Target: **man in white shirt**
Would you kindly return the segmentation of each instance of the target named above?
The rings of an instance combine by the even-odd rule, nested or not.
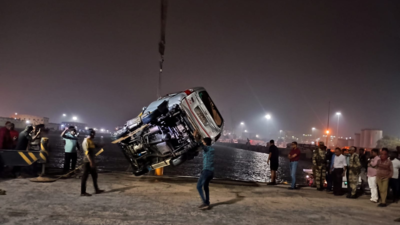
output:
[[[335,151],[335,155],[331,169],[333,178],[333,192],[335,196],[343,195],[342,194],[342,189],[343,177],[346,173],[347,165],[346,158],[345,156],[341,154],[341,149],[336,147]]]
[[[391,179],[389,181],[389,186],[392,190],[393,196],[393,202],[398,202],[399,198],[400,198],[399,181],[400,159],[399,161],[398,157],[398,153],[393,151],[390,157],[392,163],[393,169],[393,175]]]

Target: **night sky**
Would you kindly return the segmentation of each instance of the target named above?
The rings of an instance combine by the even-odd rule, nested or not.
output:
[[[386,134],[400,136],[400,1],[234,1],[210,0],[206,1],[170,0],[167,19],[166,48],[162,89],[162,93],[181,91],[193,86],[203,86],[207,89],[225,118],[227,128],[235,127],[243,120],[250,132],[289,130],[301,133],[310,133],[311,127],[325,129],[328,113],[328,102],[331,101],[331,130],[336,132],[337,118],[334,112],[341,111],[340,125],[341,135],[351,135],[363,128],[380,128]],[[110,129],[137,115],[141,109],[156,98],[158,69],[158,44],[160,33],[160,1],[106,1],[38,0],[12,1],[0,0],[0,116],[6,116],[15,112],[49,117],[52,122],[60,122],[62,113],[78,116],[79,120],[94,126]],[[269,122],[263,117],[269,112],[273,119]]]

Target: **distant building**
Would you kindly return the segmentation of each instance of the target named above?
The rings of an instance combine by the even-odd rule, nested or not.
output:
[[[61,130],[61,124],[57,123],[48,123],[46,126],[45,124],[45,128],[53,131],[57,131]]]
[[[6,126],[5,125],[5,123],[9,121],[9,122],[14,123],[16,129],[23,129],[27,126],[26,125],[25,121],[23,121],[21,120],[8,117],[0,117],[0,127]]]
[[[342,148],[348,146],[349,146],[349,141],[347,139],[343,138],[339,138],[338,137],[336,146]]]
[[[354,137],[355,135],[354,142],[354,146],[359,147],[361,147],[361,134],[359,133],[355,133]]]
[[[355,141],[354,139],[349,139],[348,142],[348,146],[355,146],[355,143],[354,145]],[[356,147],[357,147],[357,146],[356,145]]]
[[[6,125],[4,124],[8,121],[12,123],[14,123],[16,129],[23,129],[28,125],[33,125],[44,124],[45,128],[54,131],[60,130],[61,128],[61,124],[55,123],[51,123],[49,122],[49,118],[45,117],[33,116],[35,115],[20,114],[14,113],[16,114],[11,115],[11,117],[0,117],[0,127]]]
[[[374,129],[363,129],[361,132],[361,142],[360,147],[368,148],[369,149],[376,148],[378,139],[379,140],[382,139],[383,135],[383,131],[382,130]]]
[[[34,125],[41,124],[47,125],[49,122],[49,118],[47,117],[41,117],[32,115],[22,114],[18,114],[16,113],[10,116],[10,118],[12,118],[17,119],[25,121],[26,124],[30,124]]]

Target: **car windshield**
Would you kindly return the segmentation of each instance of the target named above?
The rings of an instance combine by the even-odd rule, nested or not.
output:
[[[214,104],[212,100],[206,91],[203,91],[199,93],[199,96],[202,101],[206,107],[208,111],[213,118],[215,122],[218,127],[222,127],[221,126],[223,122],[222,116],[220,114],[218,110]]]

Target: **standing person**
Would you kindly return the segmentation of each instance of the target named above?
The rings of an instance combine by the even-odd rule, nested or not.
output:
[[[93,129],[89,129],[89,137],[85,138],[82,144],[82,147],[84,151],[84,155],[83,159],[84,163],[83,167],[84,169],[81,182],[81,196],[92,196],[86,192],[86,185],[89,174],[92,176],[93,184],[95,190],[95,194],[99,194],[104,192],[104,190],[100,190],[97,183],[98,174],[97,173],[97,169],[95,161],[95,150],[96,146],[93,141],[94,138],[96,133]]]
[[[11,124],[12,123],[8,121],[5,123],[5,127],[0,128],[0,149],[12,149],[13,147],[13,141],[11,137],[10,131],[12,126]]]
[[[333,178],[331,170],[333,161],[334,159],[335,154],[330,150],[332,149],[327,149],[326,158],[327,163],[326,164],[326,175],[327,187],[326,191],[329,192],[333,191],[332,190],[332,186]]]
[[[203,153],[203,168],[197,184],[197,189],[201,198],[202,202],[202,204],[198,207],[202,210],[205,210],[210,209],[209,182],[213,179],[214,175],[214,148],[211,146],[212,142],[211,138],[207,137],[203,138],[201,143],[200,144],[204,152]],[[195,138],[199,143],[200,139],[198,133],[197,129],[193,134]],[[204,188],[204,193],[203,191]]]
[[[297,146],[297,142],[292,142],[292,148],[288,156],[288,157],[290,161],[290,171],[292,180],[291,185],[292,186],[288,188],[291,190],[297,189],[296,188],[296,175],[298,163],[300,156],[301,153]]]
[[[389,182],[389,180],[393,175],[393,167],[392,163],[388,157],[388,152],[389,152],[387,148],[383,148],[380,154],[380,158],[377,163],[376,183],[377,183],[381,199],[381,203],[377,206],[382,207],[386,207],[386,201]]]
[[[34,138],[36,138],[36,136],[32,137],[31,134],[32,130],[33,132],[33,127],[29,125],[19,134],[19,135],[15,149],[16,150],[28,150],[29,146],[29,145],[33,139]],[[21,167],[19,166],[14,166],[12,170],[13,175],[17,178],[18,177],[20,176]],[[40,130],[39,128],[38,135],[40,135]]]
[[[393,175],[391,179],[390,177],[389,184],[390,188],[392,189],[393,197],[393,202],[398,202],[398,201],[400,197],[400,193],[399,179],[398,181],[399,175],[400,165],[400,161],[398,158],[398,154],[397,152],[393,152],[390,157],[393,167]]]
[[[376,172],[377,174],[376,168],[379,158],[379,149],[372,149],[371,153],[371,157],[369,162],[368,165],[367,175],[368,177],[368,182],[371,194],[371,198],[370,201],[377,203],[379,198],[378,197],[378,191],[376,181]]]
[[[30,135],[31,135],[32,139],[30,143],[30,149],[33,150],[40,151],[41,132],[42,129],[44,129],[44,125],[42,124],[38,124],[40,125],[35,125],[34,124],[33,129]]]
[[[19,135],[18,142],[17,140],[17,145],[15,149],[18,150],[27,150],[30,143],[33,139],[33,138],[37,138],[35,136],[33,137],[30,135],[33,130],[33,127],[30,125],[28,125]],[[39,130],[38,134],[40,134],[41,131]]]
[[[270,165],[271,175],[271,182],[268,183],[268,185],[276,185],[276,172],[279,166],[279,150],[275,144],[274,145],[274,140],[270,140],[269,153],[267,164]]]
[[[19,132],[15,130],[15,124],[13,123],[11,123],[10,135],[13,142],[13,143],[12,149],[16,149],[14,148],[16,147],[19,134]]]
[[[357,198],[356,194],[358,182],[360,173],[361,165],[359,158],[359,154],[355,153],[357,148],[355,146],[351,146],[349,150],[349,165],[348,163],[349,178],[348,182],[349,192],[347,196],[347,198]]]
[[[332,158],[333,163],[330,169],[333,177],[333,192],[335,196],[343,195],[342,194],[342,189],[343,177],[346,173],[347,165],[346,159],[344,155],[342,155],[342,152],[340,148],[336,148],[335,150],[335,154]]]
[[[346,172],[345,176],[346,174],[346,180],[345,184],[346,182],[347,193],[350,193],[351,191],[351,189],[349,183],[349,169],[347,168]],[[342,148],[342,154],[346,157],[346,161],[347,165],[349,165],[350,155],[346,148]]]
[[[364,148],[360,148],[359,150],[360,156],[359,154],[360,165],[361,163],[360,176],[362,181],[361,185],[361,189],[362,193],[365,193],[365,189],[368,183],[367,176],[368,160],[367,155]]]
[[[64,173],[68,173],[71,168],[71,170],[75,170],[77,159],[77,149],[80,150],[80,146],[79,146],[77,134],[75,128],[76,127],[70,126],[63,131],[61,135],[65,142],[65,147],[64,145],[65,152],[64,169]]]
[[[315,169],[315,176],[316,186],[318,191],[322,191],[323,190],[324,178],[326,175],[326,149],[327,149],[323,142],[319,142],[319,144],[318,148],[314,151],[313,158],[313,165]]]

